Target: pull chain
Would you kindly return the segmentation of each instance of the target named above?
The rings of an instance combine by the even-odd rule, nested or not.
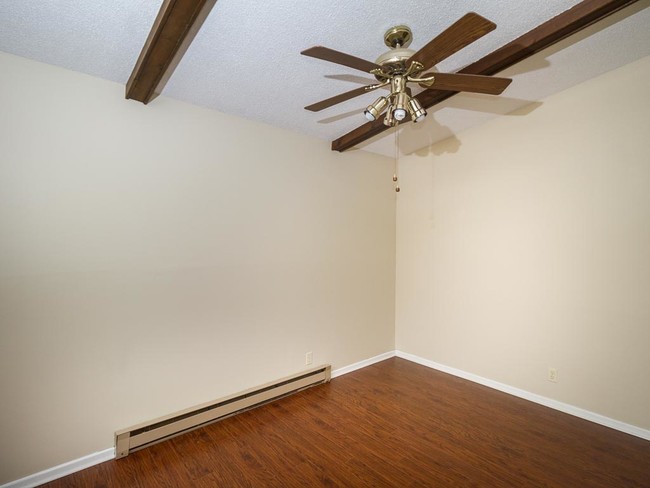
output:
[[[394,170],[393,179],[395,192],[400,192],[400,187],[398,182],[399,164],[399,129],[400,128],[396,127],[395,132],[395,157]]]

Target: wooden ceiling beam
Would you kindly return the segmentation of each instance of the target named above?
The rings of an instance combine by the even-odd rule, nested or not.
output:
[[[217,0],[165,0],[162,5],[132,73],[126,85],[126,98],[137,100],[146,104],[160,94]]]
[[[527,58],[625,7],[634,3],[638,0],[585,0],[528,32],[518,38],[459,71],[464,74],[493,75]],[[355,146],[388,129],[381,119],[372,122],[367,123],[331,142],[332,150],[342,152]],[[416,96],[424,108],[429,108],[456,94],[455,92],[427,89]]]

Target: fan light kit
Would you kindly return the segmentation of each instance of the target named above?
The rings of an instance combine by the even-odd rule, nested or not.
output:
[[[381,55],[375,63],[383,67],[374,69],[369,73],[374,74],[380,83],[367,87],[368,90],[390,85],[391,94],[387,97],[382,96],[366,108],[364,115],[371,122],[378,119],[383,112],[387,108],[383,123],[388,126],[394,126],[406,119],[407,112],[415,123],[422,121],[426,117],[427,113],[418,100],[412,97],[411,89],[407,87],[407,82],[415,82],[429,87],[435,80],[434,75],[419,79],[415,76],[423,70],[423,64],[414,61],[406,68],[408,60],[416,52],[408,48],[412,38],[412,33],[409,27],[402,25],[389,29],[384,36],[384,43],[392,49]]]
[[[371,123],[376,123],[384,113],[383,124],[392,127],[409,120],[417,123],[425,119],[427,112],[411,89],[407,84],[415,83],[426,89],[446,90],[455,92],[464,91],[498,95],[511,83],[510,79],[487,76],[456,73],[440,73],[434,70],[435,65],[496,28],[496,24],[471,11],[456,22],[417,51],[408,48],[413,38],[410,27],[399,25],[391,28],[384,35],[384,43],[391,49],[378,57],[374,63],[351,55],[320,46],[313,47],[302,52],[301,54],[350,67],[374,75],[376,82],[305,107],[309,111],[319,111],[373,90],[386,87],[390,90],[389,96],[380,96],[364,110],[365,117]]]

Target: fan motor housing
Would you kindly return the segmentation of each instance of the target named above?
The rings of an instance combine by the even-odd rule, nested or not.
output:
[[[389,66],[398,64],[405,65],[405,63],[415,52],[414,50],[406,48],[398,48],[396,49],[392,49],[384,53],[377,58],[376,63],[381,66]]]

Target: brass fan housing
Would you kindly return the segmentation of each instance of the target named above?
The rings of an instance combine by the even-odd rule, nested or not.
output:
[[[375,63],[383,67],[388,66],[399,64],[404,68],[406,68],[405,63],[415,52],[414,50],[406,48],[398,48],[396,49],[392,49],[381,55],[377,59]]]

